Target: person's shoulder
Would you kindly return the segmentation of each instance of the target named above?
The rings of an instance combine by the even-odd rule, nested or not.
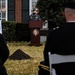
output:
[[[49,34],[55,34],[60,32],[60,30],[61,32],[63,27],[62,26],[58,26],[49,30]]]
[[[58,26],[52,29],[54,30],[52,31],[57,30],[61,28]]]
[[[51,31],[54,32],[59,30],[63,27],[58,26],[54,28],[53,27]]]
[[[33,14],[30,14],[30,16],[33,16]]]

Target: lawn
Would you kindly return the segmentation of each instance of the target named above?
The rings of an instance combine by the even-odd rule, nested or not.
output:
[[[10,59],[8,58],[4,65],[5,65],[8,75],[38,75],[38,69],[39,71],[38,65],[39,67],[40,61],[44,60],[43,59],[43,52],[45,44],[44,42],[42,45],[43,46],[29,46],[29,43],[23,42],[16,42],[18,43],[15,42],[11,43],[7,43],[8,49],[9,47],[10,55],[9,56],[13,55],[15,51],[16,52],[18,49],[22,51],[31,57],[30,59],[24,59],[20,60],[14,59],[16,60]],[[17,54],[16,55],[17,57]]]

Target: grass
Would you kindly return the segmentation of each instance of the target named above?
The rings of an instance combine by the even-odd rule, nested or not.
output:
[[[39,47],[33,46],[28,46],[29,43],[23,42],[19,43],[21,42],[16,42],[18,43],[15,42],[13,43],[7,43],[10,53],[9,57],[10,56],[17,50],[20,49],[31,57],[33,58],[31,59],[17,60],[13,60],[7,59],[7,60],[4,65],[5,65],[8,75],[38,75],[38,69],[39,71],[38,65],[39,67],[40,61],[44,60],[43,59],[43,52],[45,43],[42,44],[42,46],[37,46]]]

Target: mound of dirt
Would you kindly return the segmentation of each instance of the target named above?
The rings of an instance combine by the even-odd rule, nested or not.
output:
[[[27,54],[22,51],[22,50],[19,49],[17,50],[10,56],[9,55],[9,59],[16,60],[29,59],[31,59],[31,57]]]

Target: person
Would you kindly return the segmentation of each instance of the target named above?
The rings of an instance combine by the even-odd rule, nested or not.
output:
[[[75,55],[75,44],[74,46],[75,40],[75,34],[74,36],[75,30],[75,2],[69,2],[71,3],[66,3],[65,6],[64,11],[64,15],[66,19],[66,21],[62,26],[62,27],[57,28],[50,32],[49,33],[47,39],[47,40],[44,51],[44,63],[40,63],[43,64],[44,64],[44,65],[49,67],[48,52],[51,52],[53,54],[68,55]],[[69,74],[74,75],[75,75],[74,69],[75,65],[75,62],[71,62],[69,63],[63,63],[55,65],[53,65],[53,68],[57,69],[56,70],[57,75],[71,75]],[[39,75],[42,75],[42,73],[48,75],[50,74],[47,72],[47,71],[40,68],[42,70],[39,70]]]
[[[42,22],[39,14],[39,9],[38,8],[35,8],[32,10],[32,14],[29,16],[29,28],[30,28],[30,35],[31,35],[31,39],[30,40],[31,40],[31,43],[29,44],[29,46],[35,45],[36,46],[42,45],[40,44],[39,38],[41,37],[38,34],[40,34],[40,29],[39,26],[41,27],[40,25],[37,24],[39,24],[43,22]],[[33,25],[30,25],[33,24]],[[34,36],[37,36],[37,37]],[[33,40],[34,37],[34,40]],[[35,25],[33,26],[33,25]],[[41,21],[41,22],[40,21]],[[39,22],[40,22],[40,23]],[[38,25],[38,26],[37,25]],[[38,37],[38,38],[37,38]]]
[[[7,75],[6,68],[5,69],[4,64],[8,58],[9,54],[9,50],[6,43],[2,34],[0,34],[0,75]]]
[[[69,3],[65,3],[64,14],[66,22],[64,23],[63,24],[61,27],[57,28],[54,30],[50,32],[49,32],[45,46],[44,51],[44,62],[46,66],[49,66],[49,63],[48,52],[51,52],[52,54],[67,55],[75,55],[75,2],[69,2],[71,3],[67,2]],[[74,70],[75,66],[75,62],[70,62],[66,63],[57,64],[55,65],[54,63],[53,67],[56,71],[57,75],[75,75],[75,68]]]
[[[29,20],[36,21],[41,20],[39,13],[39,9],[38,8],[34,8],[32,11],[32,13],[29,17]]]

